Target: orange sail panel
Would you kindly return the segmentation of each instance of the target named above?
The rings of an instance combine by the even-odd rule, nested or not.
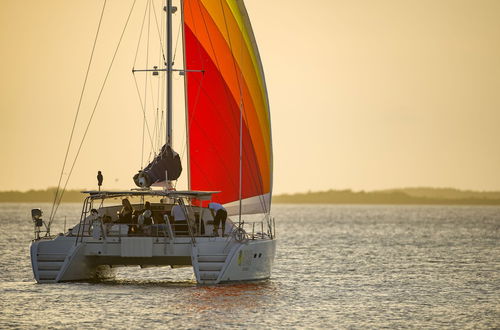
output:
[[[245,6],[241,0],[185,0],[183,9],[184,17],[184,26],[188,119],[190,189],[197,190],[220,191],[213,199],[225,205],[231,215],[239,212],[240,190],[242,201],[242,213],[269,213],[270,207],[272,184],[272,150],[269,106],[264,76],[259,54]]]

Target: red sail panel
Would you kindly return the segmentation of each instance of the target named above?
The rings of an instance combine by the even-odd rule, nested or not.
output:
[[[231,0],[214,1],[186,0],[184,4],[184,25],[187,95],[189,146],[190,189],[199,190],[222,191],[214,196],[214,200],[229,206],[239,205],[240,191],[243,202],[243,213],[269,213],[272,181],[272,158],[270,120],[269,110],[262,68],[250,25],[242,2]],[[241,183],[240,187],[240,135],[242,140]]]

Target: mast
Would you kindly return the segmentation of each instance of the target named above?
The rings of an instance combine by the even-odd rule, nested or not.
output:
[[[167,127],[166,136],[166,144],[173,146],[172,133],[172,10],[172,0],[166,0],[166,4],[165,8],[166,12],[166,52],[167,56],[166,61],[167,97],[166,102],[166,129]]]
[[[185,118],[186,139],[187,161],[187,185],[188,189],[191,189],[191,177],[190,172],[191,172],[189,164],[190,164],[190,151],[189,128],[189,115],[188,106],[187,83],[187,74],[186,61],[185,32],[184,23],[185,25],[184,16],[184,0],[181,0],[180,3],[181,13],[182,39],[182,43],[183,65],[182,71],[184,74],[184,86]]]

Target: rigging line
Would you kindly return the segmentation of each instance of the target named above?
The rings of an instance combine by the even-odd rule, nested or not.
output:
[[[150,151],[148,158],[148,163],[151,159],[152,153],[156,158],[156,152],[153,150],[157,150],[155,148],[156,142],[154,139],[156,138],[158,127],[158,116],[159,110],[157,107],[154,115],[155,121],[154,119],[153,137],[153,145]]]
[[[162,127],[162,121],[163,111],[160,107],[159,109],[158,107],[156,117],[157,125],[157,129],[155,135],[155,146],[154,144],[155,150],[160,150],[161,148],[160,143],[161,145],[161,138],[160,133],[163,128]]]
[[[161,85],[160,84],[161,93],[160,97],[161,103],[160,129],[158,133],[158,149],[160,149],[163,145],[166,140],[166,128],[167,122],[166,124],[167,100],[166,96],[167,90],[167,72],[161,72],[162,77],[160,81]],[[166,36],[167,33],[166,28],[167,23],[165,19],[161,19],[161,40],[166,44],[167,43]],[[166,69],[166,60],[165,55],[163,52],[163,46],[162,48],[163,60],[163,64]],[[161,1],[163,4],[163,0]]]
[[[259,179],[259,175],[251,172],[250,170],[249,175],[252,182],[252,186],[257,188],[261,191],[264,191],[263,185],[261,180]],[[250,168],[260,168],[255,158],[255,162],[251,162],[248,158],[244,158],[244,163]],[[193,119],[198,108],[197,104],[200,96],[201,95],[197,94],[194,104],[191,108],[193,109],[192,117]],[[211,97],[203,90],[204,94],[212,105],[214,110],[218,110],[219,108]],[[200,81],[198,85],[198,93],[202,92],[201,85],[204,84]],[[247,113],[243,111],[245,122],[248,122]],[[225,163],[222,157],[219,162],[225,167]],[[189,124],[190,128],[193,126],[194,120],[190,120]],[[243,146],[243,150],[248,150],[248,148],[252,148],[252,146]],[[215,154],[220,157],[221,152],[217,151]],[[204,132],[203,126],[198,129],[202,132]],[[186,147],[185,145],[181,156],[184,157],[184,151]],[[261,201],[261,205],[268,205],[263,201]],[[210,144],[215,148],[215,144],[211,142]],[[206,140],[210,140],[206,134]],[[262,209],[267,210],[267,208],[263,206]],[[261,197],[260,200],[264,200],[264,197]],[[219,112],[219,116],[222,117],[222,116]],[[205,77],[203,75],[202,79]],[[245,155],[248,151],[244,153]],[[239,121],[238,124],[239,127]]]
[[[189,110],[188,112],[187,121],[186,125],[188,126],[188,131],[191,131],[191,126],[196,113],[198,102],[202,88],[203,82],[205,75],[203,75],[201,80],[199,80],[198,89],[196,93],[196,97],[193,106],[189,107],[193,109],[193,113],[189,114]],[[203,12],[199,3],[198,4],[198,8],[203,19],[204,26],[208,36],[214,55],[216,55],[215,51],[212,44],[212,40],[208,31],[207,25],[205,21],[205,17],[203,16]],[[182,145],[183,147],[181,155],[181,159],[184,159],[185,153],[187,150],[187,139],[189,139],[189,136],[185,135]],[[204,70],[204,61],[202,55],[201,48],[199,43],[197,43],[197,53],[202,64],[202,70]],[[194,30],[194,33],[196,36],[198,31],[196,21],[192,18]],[[193,17],[193,6],[189,6],[189,12],[190,16]],[[217,68],[219,69],[219,64],[216,57]],[[187,74],[185,77],[187,78]]]
[[[215,63],[218,71],[221,72],[220,66],[217,54],[214,47],[212,39],[210,35],[204,13],[202,9],[202,5],[198,2],[198,9],[201,16],[203,20],[203,24],[209,40],[211,49],[215,57]],[[188,116],[189,121],[187,124],[190,132],[193,121],[189,119],[190,118],[194,118],[198,107],[197,108],[196,103],[194,107],[193,113]],[[197,45],[197,53],[199,54],[200,60],[202,64],[202,70],[204,70],[204,60],[202,56],[202,48],[198,42]],[[224,94],[229,107],[232,105],[230,99],[233,98],[229,95],[227,86],[225,84],[224,90]],[[195,30],[194,33],[197,34],[198,29],[195,21],[193,19],[193,25]],[[197,92],[201,92],[202,81],[205,76],[203,75],[201,80],[199,83],[199,91]],[[193,9],[194,8],[190,7],[190,13],[193,17]],[[233,118],[233,122],[237,122],[237,118]],[[196,98],[198,101],[199,93]]]
[[[213,152],[214,157],[218,158],[219,160],[218,164],[220,164],[220,166],[224,167],[226,173],[231,173],[230,169],[229,168],[224,160],[223,153],[218,150],[218,145],[212,141],[214,140],[212,139],[211,139],[208,133],[210,128],[209,126],[206,130],[204,125],[203,127],[203,123],[199,123],[197,120],[195,123],[194,117],[192,121],[190,124],[190,130],[192,126],[192,125],[196,124],[198,127],[198,131],[202,133],[204,135],[205,139],[208,143],[215,151],[216,152]],[[209,95],[205,93],[204,89],[203,91],[207,98],[208,99],[214,104],[214,109],[218,109],[217,108],[214,103],[211,99]],[[229,174],[227,179],[231,181],[234,186],[235,184]]]
[[[214,187],[215,185],[211,181],[209,177],[202,166],[200,166],[200,165],[197,161],[193,159],[191,162],[193,166],[197,167],[197,168],[202,174],[201,176],[204,178],[210,187]]]
[[[156,146],[157,142],[156,138],[158,133],[159,120],[158,116],[159,110],[159,104],[156,104],[156,107],[154,97],[152,84],[151,83],[152,102],[153,106],[154,118],[154,123],[152,136],[153,138],[153,147],[151,148],[149,157],[151,157],[151,155],[154,151],[154,155],[156,156]],[[159,84],[159,82],[156,83]],[[159,89],[158,92],[159,94]]]
[[[141,106],[141,111],[142,109],[143,114],[145,114],[145,111],[138,85],[135,75],[133,75],[136,88]],[[151,144],[153,147],[153,141],[147,120],[146,121],[146,127]]]
[[[178,29],[176,41],[174,51],[172,62],[175,62],[178,46],[179,39],[180,33],[182,22],[181,20],[179,23],[179,27]]]
[[[233,64],[234,72],[237,79],[238,86],[240,97],[241,106],[243,106],[243,98],[241,84],[240,79],[237,68],[235,56],[233,49],[231,40],[229,30],[227,23],[226,16],[223,5],[221,0],[220,2],[224,20],[226,31],[228,38],[229,45],[232,56],[232,60]],[[242,111],[241,109],[240,107],[240,111]]]
[[[203,84],[202,82],[205,76],[203,75],[201,79],[198,84],[198,91],[197,91],[194,103],[191,109],[193,109],[189,122],[189,127],[192,127],[195,121],[193,119],[198,108],[197,104],[200,96],[200,92],[202,91],[201,87]],[[250,177],[254,187],[260,187],[260,191],[263,191],[263,186],[261,180],[259,180],[258,176],[250,171]],[[246,157],[244,163],[250,168],[255,168],[258,164],[251,162]],[[264,206],[267,205],[263,196],[259,198],[263,210],[268,210],[268,208]],[[218,107],[208,94],[204,93],[204,94],[208,99],[211,103],[214,109],[218,109]],[[181,159],[184,159],[185,153],[187,146],[183,143],[183,148],[181,154]],[[219,162],[225,166],[224,162],[221,157]],[[220,152],[214,153],[220,158]],[[247,122],[246,112],[244,112],[245,120]],[[204,132],[203,128],[201,127],[198,129],[203,132]],[[243,147],[244,151],[245,150],[250,147]],[[207,140],[210,140],[207,135]],[[213,146],[215,144],[211,143]]]
[[[270,213],[270,204],[266,203],[265,192],[262,177],[260,174],[260,167],[257,155],[252,139],[250,135],[250,129],[247,127],[250,140],[250,146],[243,146],[243,150],[250,148],[253,152],[255,156],[252,162],[249,156],[245,158],[245,162],[250,171],[250,176],[255,189],[256,189],[261,193],[258,197],[260,203],[261,209],[265,211],[266,215]],[[245,42],[242,39],[240,34],[239,42],[240,44],[240,58],[243,66],[244,57],[243,54],[244,48],[246,48]],[[243,111],[243,117],[245,118],[245,122],[248,123],[249,121],[246,111]],[[242,80],[244,80],[243,73],[240,69],[239,74]],[[254,170],[252,173],[252,169]]]
[[[151,106],[153,110],[159,106],[155,103],[155,99],[154,96],[155,96],[153,84],[151,77],[150,80],[150,85],[149,83],[151,98]]]
[[[262,178],[259,174],[256,175],[250,170],[250,178],[255,188],[262,192],[263,194],[259,196],[259,200],[263,210],[267,213],[268,209],[266,205],[264,189]],[[257,154],[250,137],[251,146],[243,146],[243,150],[250,148],[250,153],[252,150],[256,157],[251,161],[248,156],[245,159],[245,163],[249,169],[257,169],[259,171],[256,173],[260,173],[260,167],[258,161]],[[246,112],[247,111],[243,111],[243,116],[248,124],[248,118]],[[248,150],[245,154],[249,154]],[[247,128],[248,132],[249,130],[248,126]],[[250,135],[250,131],[248,134]]]
[[[191,127],[191,123],[194,116],[198,107],[198,103],[199,99],[202,89],[202,83],[205,77],[204,73],[199,81],[196,95],[193,107],[193,112],[190,117],[188,115],[186,126],[187,124],[190,129]],[[187,150],[187,139],[190,139],[189,138],[186,133],[184,136],[182,144],[183,148],[181,154],[181,160],[183,160],[185,155],[185,153]],[[211,102],[215,104],[213,101]],[[188,112],[189,114],[189,110],[188,108]]]
[[[137,58],[140,45],[142,39],[143,29],[145,21],[145,19],[148,7],[149,7],[149,2],[146,2],[146,6],[144,11],[143,20],[141,26],[138,43],[136,49],[133,65],[133,67],[135,67]]]
[[[232,55],[233,53],[232,60],[234,69],[237,80],[240,96],[240,161],[240,188],[239,186],[240,194],[240,220],[241,218],[241,205],[242,189],[241,185],[242,183],[241,179],[242,161],[243,156],[242,151],[243,151],[242,138],[242,129],[243,115],[245,118],[245,120],[248,124],[248,119],[246,115],[243,98],[240,76],[237,69],[236,58],[235,58],[231,39],[227,22],[226,15],[223,4],[222,5],[222,0],[220,0],[221,9],[223,14],[224,22],[228,39],[230,49]],[[260,186],[262,193],[263,191],[262,180],[257,180],[257,182]],[[263,196],[261,200],[259,197],[262,206],[264,205]],[[246,163],[250,165],[247,158]],[[262,208],[267,211],[266,207]]]
[[[155,148],[156,142],[155,140],[158,128],[158,113],[159,109],[157,104],[155,107],[155,103],[153,89],[153,83],[150,84],[151,90],[151,96],[152,102],[151,100],[153,110],[154,118],[154,124],[152,136],[152,146],[150,150],[148,158],[148,163],[151,159],[151,157],[152,153],[156,157],[156,153]]]
[[[99,93],[92,112],[80,144],[70,170],[63,189],[57,202],[57,205],[52,216],[55,217],[57,211],[65,191],[70,178],[79,155],[90,126],[92,120],[98,105],[100,99],[108,78],[115,59],[123,38],[123,36],[130,20],[131,15],[135,6],[136,0],[134,0],[126,21],[126,22],[120,37],[116,48],[109,66],[104,80]],[[53,220],[53,217],[49,223]]]
[[[205,76],[203,75],[198,85],[198,89],[196,93],[196,97],[195,99],[194,106],[190,107],[189,104],[189,97],[187,107],[187,114],[188,112],[186,126],[188,127],[187,132],[184,137],[184,140],[182,144],[183,148],[181,155],[181,159],[184,159],[184,154],[187,149],[187,141],[190,137],[186,134],[191,131],[191,125],[195,115],[200,94],[202,86],[202,81]],[[189,13],[193,22],[194,34],[197,35],[198,30],[196,24],[196,20],[194,20],[193,9],[194,6],[189,6]],[[205,64],[203,60],[201,48],[198,42],[197,44],[197,52],[202,68],[203,72],[205,68]],[[203,13],[198,2],[198,8],[204,20],[203,14]],[[192,114],[189,113],[190,108],[194,109]],[[188,79],[188,74],[187,71],[184,79]],[[208,31],[205,21],[205,29],[208,33]],[[188,64],[184,63],[185,68],[187,69],[187,65]],[[211,34],[208,34],[209,39]],[[184,15],[185,17],[186,13],[185,11]],[[189,93],[186,90],[185,93]],[[213,51],[213,45],[212,48]]]
[[[202,9],[202,5],[199,3],[199,8],[203,21],[204,26],[210,43],[211,50],[214,55],[216,67],[218,72],[222,73],[221,66],[219,60],[218,55],[215,49],[212,38],[210,35],[208,27],[204,13]],[[224,89],[224,93],[227,104],[229,109],[231,106],[231,99],[235,100],[234,98],[226,83],[225,82]],[[240,119],[231,112],[231,116],[234,124],[238,124]],[[204,62],[201,53],[198,49],[202,63]],[[204,48],[199,45],[198,44],[199,49]],[[203,49],[208,54],[208,50]]]
[[[241,225],[242,203],[242,162],[243,156],[242,152],[243,146],[242,134],[243,120],[243,110],[244,108],[242,92],[240,81],[240,78],[237,71],[235,57],[227,23],[226,16],[223,5],[221,0],[220,3],[227,35],[230,49],[233,59],[233,64],[234,70],[237,80],[240,97],[240,116],[239,121],[240,129],[239,162],[239,222]]]
[[[151,155],[157,156],[156,155],[156,150],[154,147],[154,138],[156,133],[157,127],[157,119],[155,114],[153,133],[152,135],[153,137],[152,149],[151,147],[148,157],[148,163],[151,159]],[[151,77],[149,86],[150,88],[151,102],[152,106],[151,107],[153,110],[156,109],[156,114],[158,111],[158,106],[159,105],[155,104],[155,100],[154,95],[155,95],[153,87],[153,80]],[[151,1],[151,5],[154,9],[153,2],[153,1]],[[148,43],[149,45],[149,40]],[[149,46],[148,49],[149,51]]]
[[[190,27],[186,25],[185,21],[185,17],[187,12],[184,13],[184,22],[185,28],[185,32],[186,28],[192,31],[195,36],[198,35],[198,30],[197,26],[196,21],[194,18],[193,10],[194,4],[193,6],[189,6],[189,13],[193,24],[194,30],[193,32]],[[202,56],[202,48],[201,43],[197,42],[196,45],[198,58],[201,64],[201,68],[202,72],[205,72],[205,65],[204,60]],[[203,14],[200,3],[198,3],[198,7],[199,11],[202,16],[204,23],[205,27],[205,31],[206,31],[210,41],[211,41],[210,37]],[[188,69],[187,67],[187,63],[185,63],[186,69]],[[214,51],[213,46],[212,47],[212,51]]]
[[[199,98],[202,88],[202,82],[204,79],[205,75],[203,74],[202,78],[199,82],[194,105],[195,106],[191,107],[193,111],[190,115],[189,110],[189,106],[187,112],[186,126],[188,127],[188,132],[191,132],[191,128],[196,111]],[[193,8],[195,6],[189,6],[189,13],[193,22],[194,34],[197,35],[198,30],[196,22],[194,19]],[[202,71],[204,72],[205,66],[200,44],[196,42],[197,48],[197,52],[199,59],[202,64]],[[201,7],[201,4],[198,3],[198,8],[203,20],[206,31],[212,46],[212,50],[215,54],[210,36]],[[187,146],[189,137],[186,133],[182,144],[183,146],[183,150],[181,155],[181,159],[184,159],[185,151],[189,152],[187,150]],[[188,79],[188,71],[185,76],[185,79]],[[187,65],[185,62],[184,65],[187,70]],[[189,93],[186,89],[185,94]],[[217,60],[217,69],[219,67]],[[186,15],[186,13],[183,14]]]
[[[85,76],[84,81],[77,108],[68,144],[60,175],[58,184],[54,198],[51,211],[49,218],[49,226],[52,221],[53,213],[56,201],[58,196],[63,175],[69,153],[69,151],[73,137],[83,97],[87,82],[90,69],[93,59],[95,49],[102,21],[103,16],[105,9],[107,0],[105,0],[103,6],[100,17],[91,53]]]
[[[219,61],[218,57],[213,44],[213,41],[210,35],[204,13],[202,9],[202,5],[198,2],[198,9],[203,20],[203,24],[209,40],[211,49],[214,55],[215,59],[215,63],[218,71],[221,72]],[[231,99],[235,100],[230,94],[228,90],[227,83],[224,86],[224,94],[229,107],[231,107]],[[194,117],[198,107],[195,105],[188,124],[189,125],[189,129],[191,132],[191,128],[194,123]],[[201,62],[204,63],[202,55],[202,51],[200,46],[198,43],[197,47]],[[226,167],[225,163],[221,157],[219,152],[214,153],[220,158],[220,163],[225,167]],[[233,118],[233,122],[239,123],[238,118],[234,118],[234,114],[231,112]],[[198,29],[195,21],[193,21],[194,28],[196,33]],[[199,90],[200,94],[202,91],[202,81],[200,81],[199,84],[200,89]],[[191,17],[193,15],[192,8],[190,8]],[[201,131],[206,134],[202,128],[200,128],[200,132]],[[210,143],[211,145],[215,147],[215,143]],[[212,102],[214,104],[214,108],[217,109],[218,107]],[[203,80],[205,76],[203,75],[201,80]],[[196,99],[198,99],[199,94],[198,94]],[[207,95],[209,99],[211,98]]]
[[[166,91],[166,75],[167,73],[163,71],[159,73],[158,88],[158,96],[157,105],[161,110],[161,115],[159,118],[156,147],[158,151],[160,150],[165,140],[163,137],[163,133],[166,131],[163,125],[165,118],[164,113],[164,109],[166,109],[166,99],[165,95]],[[161,56],[159,60],[159,64],[162,63],[160,67],[164,67],[166,62],[163,45],[162,42],[165,41],[166,27],[166,20],[162,19],[160,21],[160,48]],[[161,2],[163,6],[163,0]]]
[[[166,62],[166,60],[165,55],[163,50],[162,35],[161,31],[158,25],[158,21],[156,11],[154,5],[152,5],[153,9],[154,17],[155,17],[155,21],[159,38],[160,44],[160,48],[161,54],[163,57],[164,62]],[[162,28],[163,26],[163,19],[162,21]]]
[[[157,92],[156,97],[157,95],[156,106],[155,128],[154,136],[155,140],[157,138],[160,127],[160,120],[158,116],[159,114],[159,110],[161,106],[160,103],[160,92],[161,78],[160,72],[158,72],[157,87]],[[163,46],[161,45],[162,35],[160,32],[160,48],[158,54],[158,63],[161,63],[163,52]],[[156,140],[154,144],[155,144],[154,151],[155,149],[155,157],[156,155],[157,145],[160,144],[160,139],[158,136],[158,140]],[[161,27],[160,31],[163,31],[163,24],[164,20],[161,20]]]
[[[258,158],[255,150],[251,136],[250,137],[250,146],[242,146],[243,150],[249,148],[255,153],[255,158],[253,158],[253,162],[247,157],[245,158],[245,162],[247,166],[250,170],[250,176],[254,185],[254,188],[263,193],[258,196],[261,207],[261,209],[268,213],[270,212],[270,204],[268,209],[265,196],[263,181],[261,175],[256,175],[253,173],[260,173],[260,166],[258,162]],[[242,62],[242,65],[244,65],[243,61],[244,61],[243,53],[244,47],[244,41],[240,38],[238,38],[240,43],[240,58]],[[245,122],[248,123],[249,121],[246,111],[243,111],[242,115],[245,119]],[[243,81],[242,72],[240,69],[239,76]],[[250,130],[247,126],[249,136],[250,134]],[[252,172],[251,168],[252,169],[257,172]],[[242,104],[243,106],[243,100],[241,100]],[[248,152],[245,153],[248,154]]]
[[[209,143],[215,150],[214,155],[219,159],[218,163],[219,163],[225,168],[228,173],[230,173],[229,167],[227,168],[221,153],[217,148],[206,132],[203,126],[196,122],[197,126],[199,124],[198,131],[203,133],[205,135],[205,139],[210,142]],[[260,187],[260,191],[264,192],[263,186],[258,174],[256,174],[251,171],[248,172],[253,187]],[[258,168],[258,163],[254,162],[251,163],[249,159],[246,157],[244,163],[250,168],[254,168],[252,165],[253,163],[256,168]],[[265,205],[266,205],[264,196],[259,196],[259,200],[263,210],[269,210]],[[204,93],[204,94],[212,105],[214,109],[219,109],[215,103],[208,94]],[[231,176],[228,176],[228,180],[232,182],[233,186],[235,184]],[[244,147],[243,145],[243,149],[246,150],[253,147],[250,146]],[[195,122],[193,119],[190,124],[191,128]],[[199,107],[194,106],[194,112]],[[191,160],[192,164],[194,161],[192,158]],[[195,98],[198,99],[199,95]],[[198,90],[201,92],[201,89]],[[207,180],[209,179],[205,178]]]
[[[145,77],[144,96],[144,104],[143,119],[142,138],[141,161],[141,170],[143,169],[144,159],[143,161],[144,155],[144,148],[145,126],[146,121],[147,99],[147,91],[149,74],[146,73]],[[149,52],[150,36],[151,14],[151,2],[153,1],[149,0],[148,21],[147,39],[146,50],[146,66],[144,67],[148,68],[149,62]]]
[[[156,108],[156,112],[154,113],[155,117],[154,122],[153,132],[152,136],[154,140],[157,128],[157,120],[156,116],[158,111],[158,105],[155,105],[154,93],[153,86],[153,82],[150,82],[151,100],[152,107],[151,105],[151,107],[153,112],[154,112]],[[152,147],[150,150],[148,158],[148,163],[150,159],[151,161],[151,157],[152,153],[155,157],[156,155],[156,151],[154,147],[154,141],[153,139]]]
[[[158,135],[158,149],[162,148],[163,142],[164,140],[165,142],[164,134],[166,134],[166,118],[165,114],[166,110],[166,99],[165,95],[166,91],[166,81],[165,77],[166,73],[165,71],[161,80],[161,97],[160,95],[161,103],[161,110],[160,125]]]
[[[165,141],[166,126],[166,122],[165,118],[166,114],[166,110],[162,109],[160,117],[160,130],[159,135],[158,148],[161,148],[163,144],[163,141]]]

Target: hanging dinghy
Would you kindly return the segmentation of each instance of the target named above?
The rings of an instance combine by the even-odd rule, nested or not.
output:
[[[173,150],[170,145],[165,144],[162,148],[159,154],[155,157],[153,161],[147,165],[144,169],[139,171],[133,178],[134,182],[138,187],[147,188],[155,184],[162,184],[166,181],[170,181],[177,180],[180,176],[182,172],[182,167],[181,160],[178,153]]]

